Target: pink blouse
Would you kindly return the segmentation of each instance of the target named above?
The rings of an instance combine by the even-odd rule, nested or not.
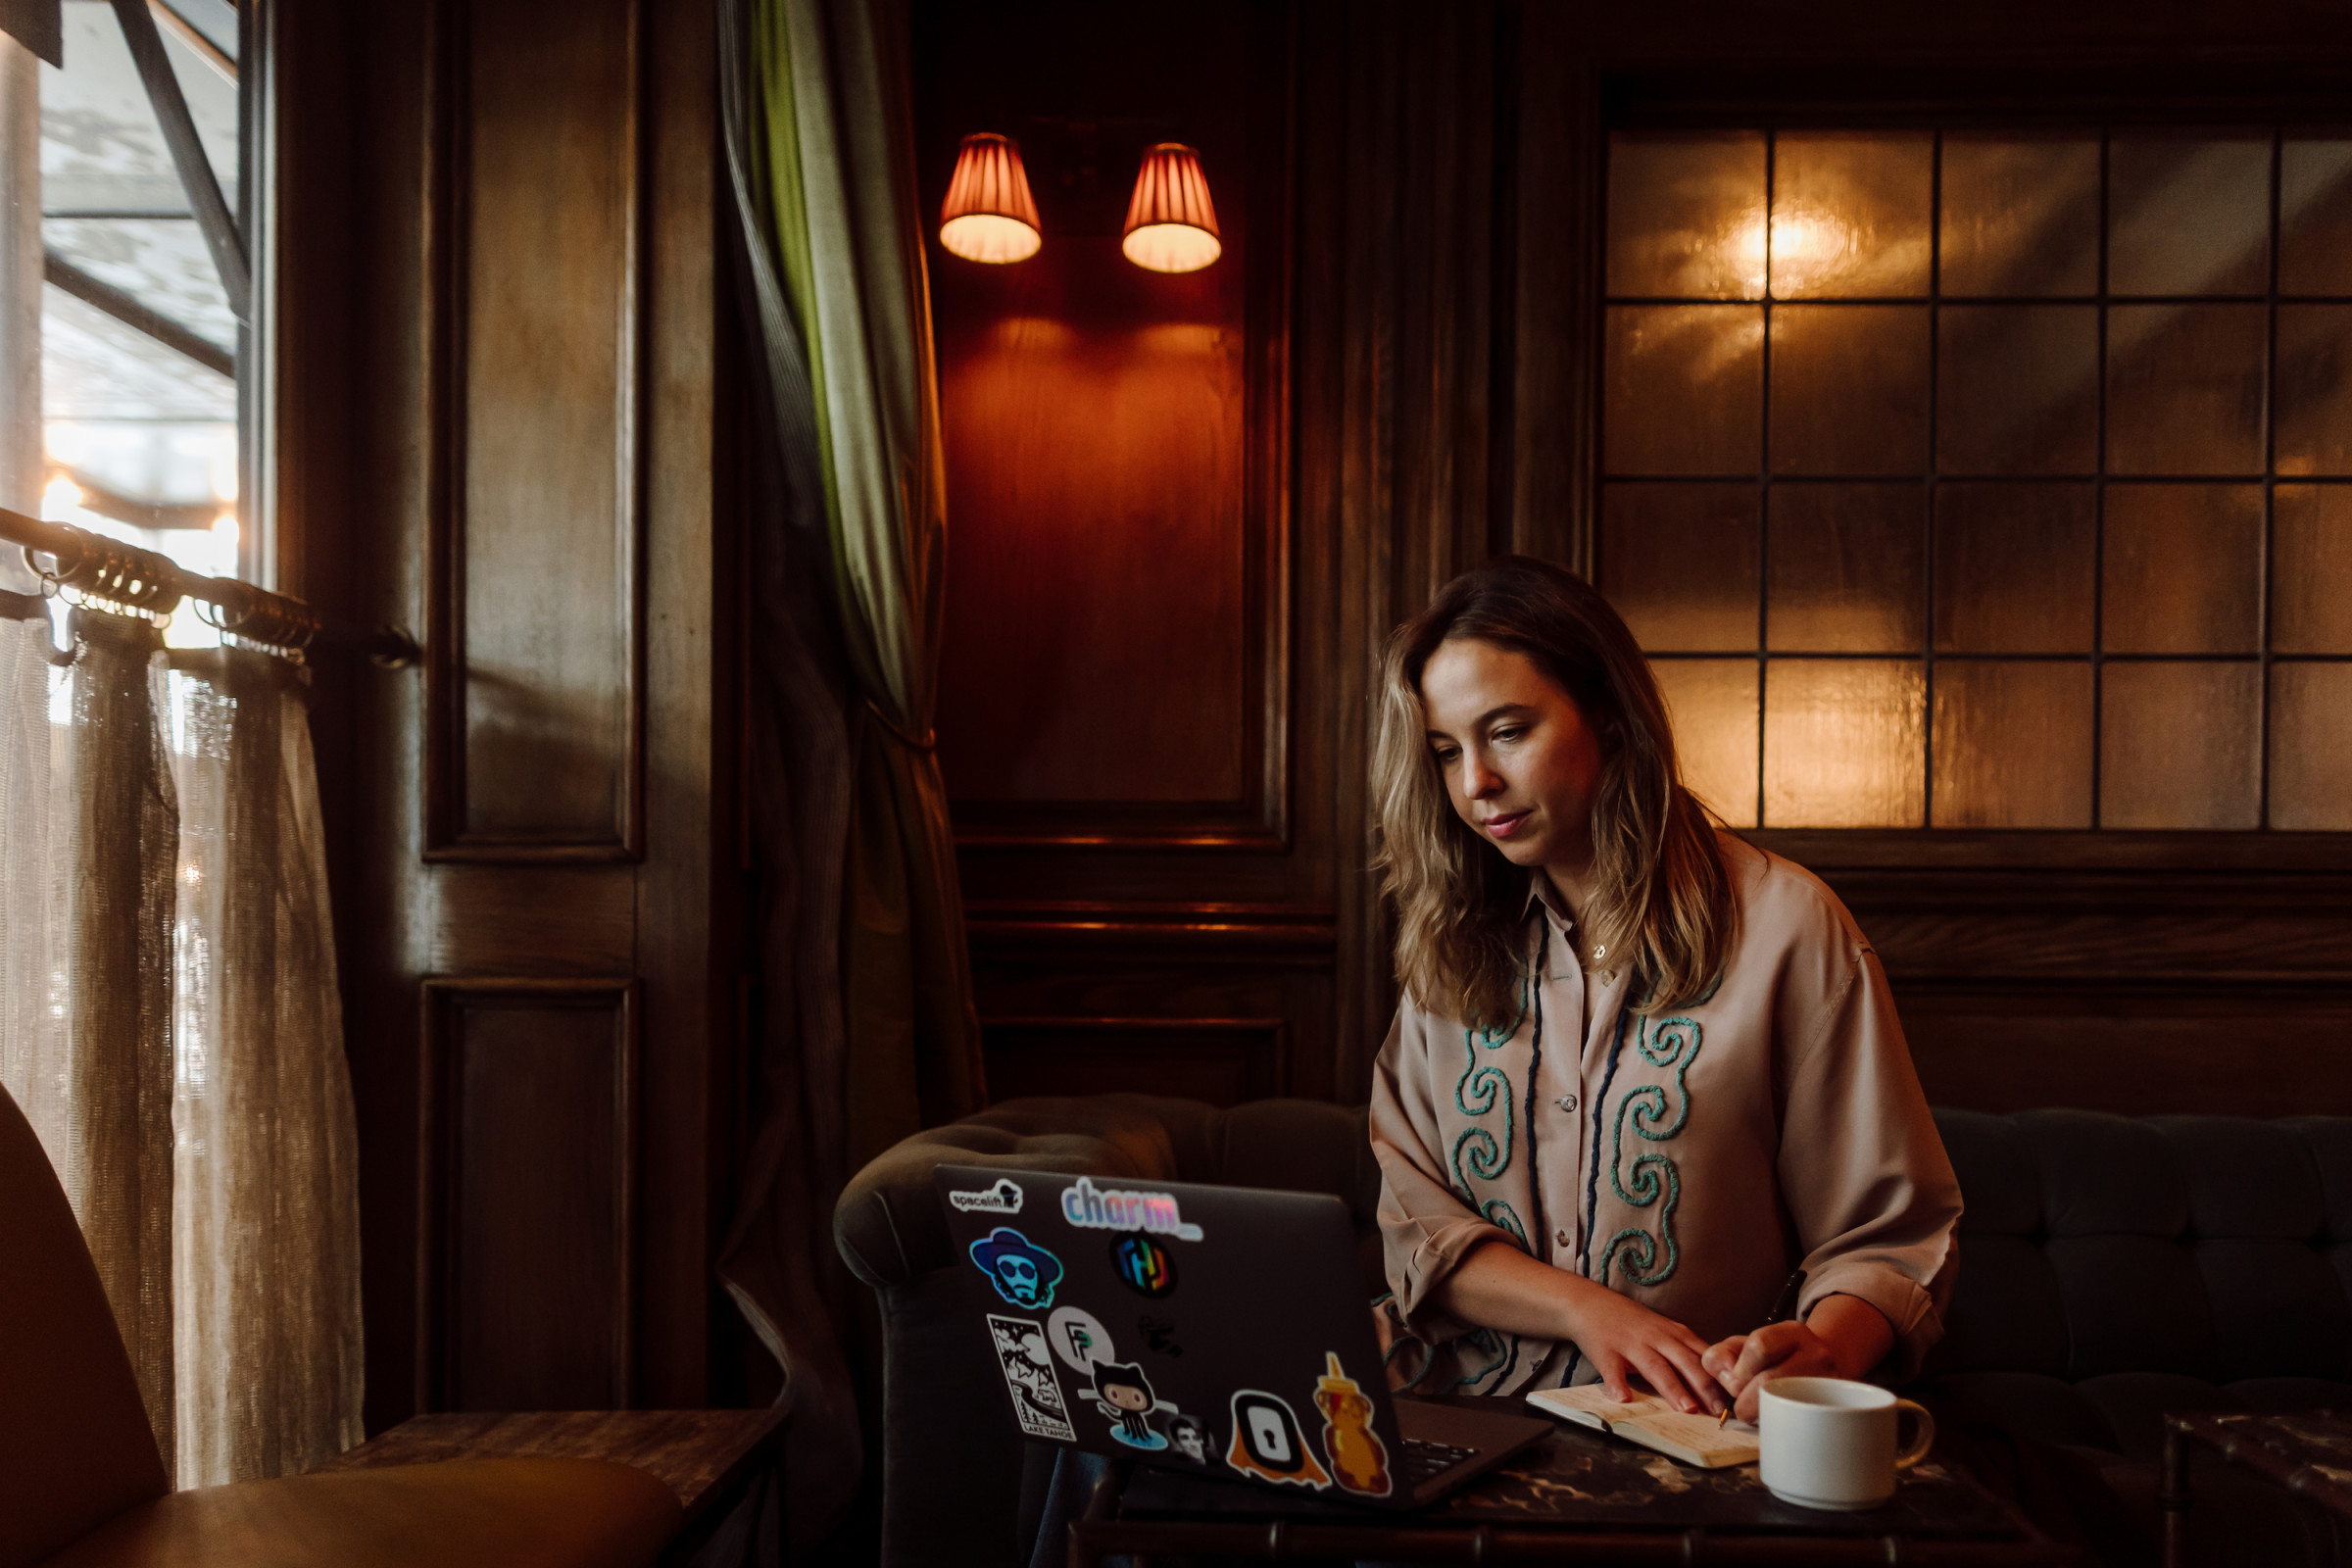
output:
[[[1897,1335],[1886,1376],[1907,1376],[1937,1338],[1953,1281],[1960,1193],[1916,1078],[1882,966],[1838,898],[1803,868],[1727,835],[1722,839],[1741,909],[1738,944],[1715,991],[1704,1000],[1644,1018],[1628,1005],[1633,977],[1624,967],[1601,970],[1590,1007],[1566,911],[1544,876],[1531,878],[1528,964],[1518,1018],[1482,1030],[1404,1001],[1376,1063],[1369,1127],[1383,1181],[1379,1209],[1393,1322],[1407,1338],[1392,1360],[1392,1378],[1416,1392],[1508,1393],[1597,1378],[1574,1345],[1473,1329],[1433,1305],[1433,1293],[1474,1248],[1498,1239],[1627,1295],[1713,1342],[1762,1324],[1793,1270],[1805,1271],[1797,1316],[1831,1294],[1855,1296],[1881,1310]]]

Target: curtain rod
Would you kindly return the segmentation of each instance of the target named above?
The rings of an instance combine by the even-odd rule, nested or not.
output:
[[[211,605],[217,613],[207,621],[241,639],[287,650],[330,647],[367,655],[387,667],[406,667],[418,660],[420,648],[405,630],[391,624],[368,628],[324,615],[301,601],[233,579],[211,577],[183,568],[165,556],[74,526],[0,509],[0,538],[55,559],[55,569],[39,573],[46,579],[107,603],[158,614],[170,612],[185,598]]]

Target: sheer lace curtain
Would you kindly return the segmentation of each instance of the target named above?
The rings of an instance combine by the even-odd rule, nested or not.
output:
[[[163,1456],[182,1488],[299,1472],[359,1441],[361,1391],[356,1138],[342,1038],[304,687],[299,666],[242,648],[166,655],[153,626],[122,617],[74,611],[70,654],[60,652],[39,603],[7,596],[0,617],[0,1077],[39,1132],[76,1211],[127,1344]]]

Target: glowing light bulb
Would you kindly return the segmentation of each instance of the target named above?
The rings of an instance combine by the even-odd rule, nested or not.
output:
[[[1221,240],[1207,185],[1197,151],[1180,143],[1155,144],[1145,154],[1124,225],[1122,252],[1134,264],[1157,272],[1195,271],[1215,262],[1221,254]]]
[[[62,520],[80,508],[85,498],[84,492],[65,474],[58,474],[52,478],[44,490],[41,501],[41,515],[48,520]]]
[[[233,548],[240,538],[240,525],[234,514],[224,511],[218,515],[211,528],[212,535],[223,545]]]
[[[1021,261],[1036,253],[1042,245],[1041,226],[1016,142],[990,132],[965,136],[942,212],[941,244],[952,253],[979,263],[1004,264]]]

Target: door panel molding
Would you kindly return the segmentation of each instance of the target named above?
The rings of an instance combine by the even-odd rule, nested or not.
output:
[[[639,981],[625,975],[580,979],[435,976],[420,981],[416,1402],[416,1409],[627,1408],[634,1402],[637,1243]]]
[[[628,861],[642,858],[645,639],[643,488],[645,51],[637,0],[443,0],[435,15],[442,42],[428,116],[431,503],[427,521],[424,854],[428,861]]]

